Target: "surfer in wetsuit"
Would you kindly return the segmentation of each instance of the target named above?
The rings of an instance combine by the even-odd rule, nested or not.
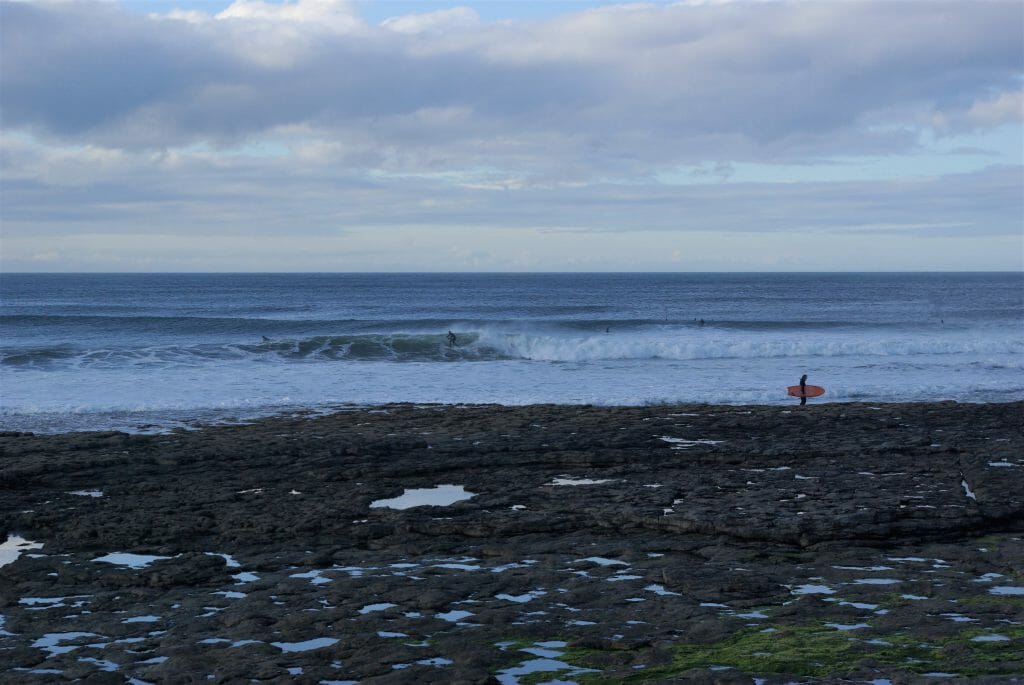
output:
[[[799,384],[800,388],[800,405],[805,405],[807,397],[806,394],[806,383],[807,375],[805,374],[801,376]]]
[[[447,334],[447,343],[449,347],[455,347],[457,340],[456,336],[453,332],[449,330]]]

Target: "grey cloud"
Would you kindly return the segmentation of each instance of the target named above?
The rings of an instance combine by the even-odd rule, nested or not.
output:
[[[288,27],[298,45],[293,59],[267,63],[245,54],[252,44],[243,22],[209,21],[197,24],[132,15],[107,3],[3,3],[0,103],[6,127],[28,129],[40,135],[123,148],[156,148],[200,142],[231,146],[286,126],[309,126],[325,136],[423,148],[422,159],[437,157],[430,149],[442,144],[453,167],[495,162],[543,176],[555,157],[574,160],[581,173],[593,176],[613,170],[634,175],[653,165],[712,159],[796,159],[912,148],[914,117],[945,110],[964,112],[984,94],[1019,88],[1022,42],[1019,4],[1011,2],[742,3],[598,10],[547,22],[484,24],[412,36],[377,27],[346,33]],[[457,129],[434,122],[411,131],[405,124],[419,111],[457,107],[469,114]]]

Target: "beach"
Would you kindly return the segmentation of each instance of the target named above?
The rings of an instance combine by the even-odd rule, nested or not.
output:
[[[389,404],[147,435],[106,432],[37,435],[9,432],[0,437],[0,565],[0,669],[14,682],[303,682],[316,683],[737,682],[1020,682],[1024,675],[1024,403],[978,404],[938,403],[844,403],[783,406],[663,405],[618,407]]]

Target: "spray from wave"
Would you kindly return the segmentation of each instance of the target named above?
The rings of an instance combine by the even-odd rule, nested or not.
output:
[[[576,362],[643,360],[778,359],[794,357],[904,357],[960,354],[1009,356],[1024,354],[1024,339],[940,338],[925,335],[909,336],[845,337],[841,335],[807,338],[796,335],[763,335],[757,337],[695,333],[683,331],[633,332],[628,334],[527,332],[487,329],[459,332],[456,345],[449,345],[444,334],[385,333],[311,336],[295,338],[269,339],[253,343],[219,343],[155,346],[120,349],[82,350],[70,345],[0,350],[0,364],[10,367],[41,368],[201,365],[226,360],[272,363],[355,362],[432,363],[505,361]]]

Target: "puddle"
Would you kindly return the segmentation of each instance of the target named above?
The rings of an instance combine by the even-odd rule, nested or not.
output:
[[[65,646],[60,643],[69,641],[84,637],[94,637],[99,636],[95,633],[87,632],[68,632],[64,633],[49,633],[44,635],[32,643],[32,647],[38,648],[48,651],[51,657],[78,649],[82,645],[75,645]]]
[[[791,589],[791,593],[796,595],[817,594],[835,594],[834,590],[826,586],[821,585],[805,584],[806,585],[801,585]]]
[[[653,584],[643,588],[646,590],[652,592],[657,595],[662,596],[682,596],[678,593],[666,590],[662,585],[657,584]]]
[[[314,570],[306,572],[293,574],[288,577],[295,578],[309,579],[311,584],[316,585],[326,584],[333,582],[330,578],[322,577],[322,570]]]
[[[503,593],[495,595],[495,599],[500,599],[517,603],[525,603],[547,594],[547,592],[543,590],[534,590],[521,595],[511,595]]]
[[[571,486],[592,485],[603,484],[612,482],[612,479],[588,479],[584,478],[578,479],[567,477],[560,477],[552,480],[552,482],[548,485],[559,486]]]
[[[830,627],[840,631],[846,631],[868,628],[871,626],[866,623],[849,624],[829,623],[825,623],[825,627]]]
[[[974,500],[977,500],[975,493],[971,489],[969,485],[965,479],[961,481],[961,485],[965,492],[965,496]]]
[[[368,604],[363,607],[357,612],[364,615],[373,612],[381,611],[398,606],[393,603],[388,603],[383,603]]]
[[[453,562],[436,564],[432,567],[438,568],[442,568],[455,570],[472,571],[480,570],[481,566],[477,565]]]
[[[126,624],[139,623],[149,623],[161,621],[161,617],[156,615],[143,615],[141,616],[131,617],[123,620],[122,623]]]
[[[724,442],[720,440],[699,439],[695,440],[689,440],[667,436],[658,436],[659,439],[671,444],[673,449],[679,450],[688,448],[699,445],[716,445]]]
[[[225,561],[228,568],[240,568],[241,564],[234,559],[231,555],[223,553],[207,552],[206,554],[210,556],[218,556],[223,557]]]
[[[838,602],[838,606],[849,606],[855,608],[869,610],[874,610],[878,608],[877,604],[864,603],[860,602],[855,602],[847,601],[843,600]],[[830,599],[824,601],[835,601],[837,600],[831,599]]]
[[[592,669],[583,669],[555,659],[547,658],[538,658],[525,661],[517,666],[499,671],[495,678],[502,685],[518,685],[520,676],[532,676],[541,673],[568,671],[566,675],[570,678],[587,672],[598,672]],[[545,682],[565,682],[549,680]],[[531,678],[531,682],[539,679]]]
[[[321,637],[299,642],[288,643],[286,642],[272,642],[271,645],[279,648],[284,652],[301,652],[324,648],[333,645],[339,641],[334,638]]]
[[[141,569],[155,561],[171,558],[166,556],[146,555],[115,552],[92,560],[95,562],[101,562],[130,567],[134,569]]]
[[[12,563],[26,550],[43,548],[43,544],[27,540],[17,535],[9,535],[6,541],[0,544],[0,567]]]
[[[453,610],[448,612],[435,614],[436,617],[443,620],[451,622],[458,622],[465,618],[475,615],[471,612],[460,610]]]
[[[583,562],[590,562],[602,566],[609,566],[616,565],[629,566],[630,564],[620,560],[594,556],[595,557],[588,557],[574,560],[576,563]]]
[[[432,488],[406,489],[402,495],[396,498],[377,500],[370,504],[370,508],[389,508],[401,510],[419,506],[447,506],[459,501],[465,500],[474,497],[476,493],[467,492],[462,485],[443,484]]]
[[[965,616],[955,613],[945,613],[941,615],[955,622],[961,623],[976,622],[980,620],[978,619]]]
[[[994,595],[1015,596],[1024,596],[1024,587],[1016,586],[998,586],[989,589],[989,593]]]
[[[75,608],[83,606],[86,602],[82,600],[93,595],[75,595],[75,596],[42,598],[44,597],[24,597],[19,600],[19,604],[40,609],[45,609],[69,606],[65,602],[70,599],[79,599],[70,605]]]
[[[980,635],[970,639],[975,642],[997,642],[1008,641],[1011,639],[1006,636],[998,634],[991,634],[987,635]]]
[[[897,579],[885,578],[866,578],[862,579],[858,579],[854,581],[855,584],[866,585],[888,585],[899,584],[901,581]]]
[[[103,490],[77,490],[75,491],[70,491],[69,494],[79,496],[83,496],[87,497],[98,498],[103,497]]]

